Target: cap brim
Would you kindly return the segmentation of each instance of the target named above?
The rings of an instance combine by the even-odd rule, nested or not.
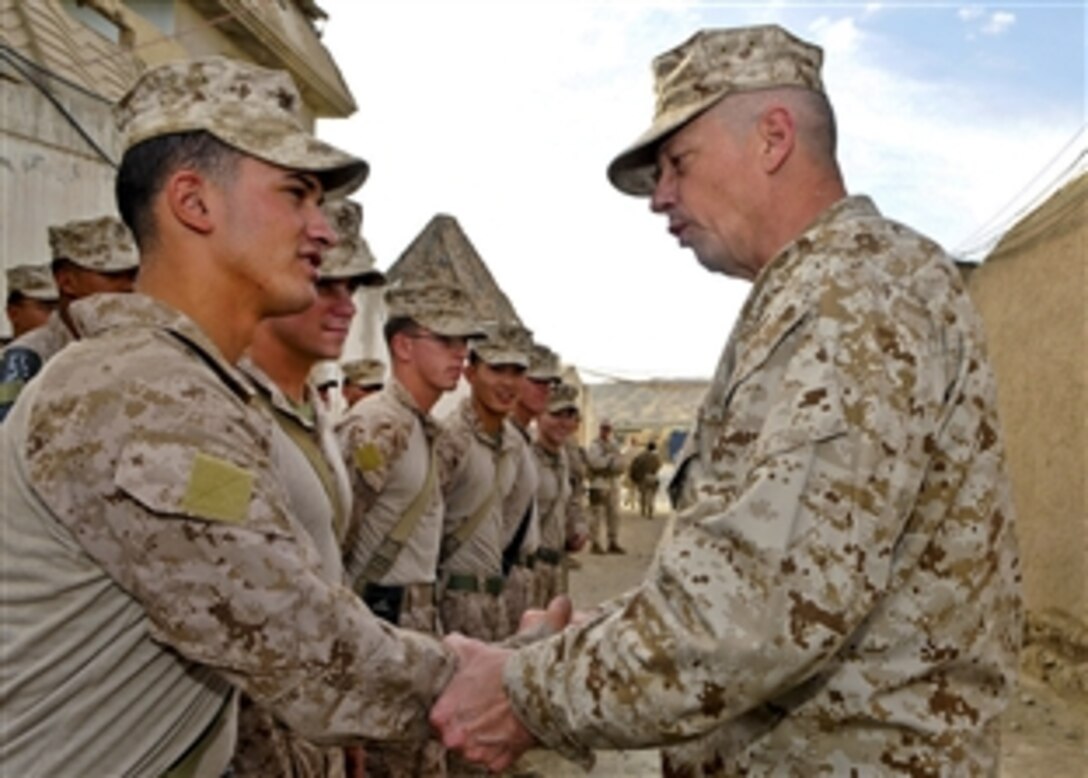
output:
[[[462,337],[468,339],[485,339],[487,335],[486,331],[475,323],[465,319],[450,317],[427,318],[427,319],[413,317],[417,323],[425,327],[432,332],[443,337]]]
[[[319,281],[346,280],[358,280],[363,287],[381,287],[387,285],[388,281],[384,273],[375,269],[371,269],[361,272],[351,271],[343,272],[321,273],[319,269]]]
[[[327,197],[345,197],[361,187],[369,175],[369,166],[367,162],[335,147],[307,133],[292,129],[279,132],[272,143],[263,143],[258,147],[251,145],[248,138],[218,128],[209,131],[221,140],[246,154],[283,168],[311,173],[318,178]]]
[[[661,116],[632,144],[612,161],[607,169],[607,175],[611,183],[620,191],[633,196],[648,196],[652,194],[655,185],[656,153],[661,141],[723,98],[726,94],[714,94],[697,103]]]
[[[513,366],[528,370],[529,362],[527,357],[524,353],[513,351],[480,351],[478,348],[475,352],[479,359],[491,367],[504,366]]]

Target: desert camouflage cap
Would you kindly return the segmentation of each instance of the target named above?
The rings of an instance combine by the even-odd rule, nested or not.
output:
[[[579,391],[573,384],[561,383],[552,388],[549,398],[547,409],[549,413],[559,413],[568,410],[579,410],[578,399]]]
[[[132,271],[138,267],[139,257],[132,235],[120,220],[110,215],[93,219],[72,221],[63,225],[48,227],[48,237],[53,260],[65,259],[81,267],[101,273],[116,273]]]
[[[472,351],[483,361],[489,365],[512,365],[528,369],[530,353],[532,346],[531,332],[518,324],[511,322],[501,322],[491,327],[487,327],[487,338],[472,345]]]
[[[549,348],[541,344],[534,343],[530,352],[529,367],[526,374],[528,378],[538,381],[559,381],[561,377],[560,363],[558,355]]]
[[[380,386],[384,383],[386,368],[384,363],[380,360],[372,358],[363,358],[343,363],[341,368],[345,383],[349,383],[362,387]]]
[[[46,302],[53,302],[59,300],[59,294],[50,267],[42,265],[19,265],[6,270],[6,279],[8,294],[15,292],[29,298]]]
[[[487,334],[476,320],[475,310],[468,296],[460,287],[434,282],[411,282],[389,288],[384,295],[389,318],[406,317],[436,334],[448,337],[484,338]]]
[[[375,259],[361,233],[362,219],[362,208],[357,202],[342,198],[327,198],[322,206],[322,210],[336,234],[338,241],[336,245],[323,253],[319,276],[321,280],[357,279],[365,286],[380,286],[386,283],[386,276],[375,268]]]
[[[702,30],[677,47],[658,56],[653,63],[656,99],[654,118],[650,128],[609,164],[608,178],[619,190],[632,195],[648,195],[653,191],[656,146],[660,141],[727,95],[769,88],[792,86],[824,92],[820,72],[823,56],[821,48],[799,39],[777,25]]]
[[[165,64],[143,73],[115,107],[115,119],[126,151],[141,142],[158,136],[203,130],[242,152],[280,167],[314,173],[320,178],[326,191],[347,194],[360,186],[370,171],[366,162],[317,139],[304,126],[301,113],[302,101],[295,84],[287,73],[224,57],[210,57]]]

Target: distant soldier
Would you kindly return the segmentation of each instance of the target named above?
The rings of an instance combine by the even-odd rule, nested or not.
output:
[[[612,424],[608,418],[599,420],[598,435],[587,448],[586,455],[589,477],[590,533],[592,554],[623,554],[627,552],[618,544],[619,521],[618,498],[618,479],[625,469],[622,453],[612,437]],[[607,533],[607,548],[601,542],[602,525]]]
[[[240,365],[258,387],[254,399],[273,416],[271,463],[284,487],[292,511],[309,535],[320,557],[320,574],[331,586],[342,582],[341,548],[351,510],[350,482],[333,433],[331,415],[309,379],[318,361],[339,359],[356,310],[353,293],[360,287],[384,284],[384,276],[373,269],[374,259],[359,238],[362,210],[356,202],[335,198],[326,200],[321,209],[336,233],[338,244],[322,253],[315,302],[300,313],[264,319],[256,328],[252,345]],[[243,695],[240,709],[238,744],[232,764],[236,778],[333,778],[344,774],[345,749],[334,746],[322,746],[303,739],[284,726],[270,711]]]
[[[353,507],[345,548],[344,564],[348,582],[377,615],[395,625],[434,635],[441,634],[435,588],[444,511],[434,444],[441,428],[429,412],[443,393],[453,390],[461,378],[470,339],[483,336],[468,298],[460,288],[427,282],[390,287],[385,296],[388,318],[383,330],[391,361],[391,378],[382,390],[354,406],[339,420],[336,429],[341,451],[352,477]],[[397,744],[367,743],[367,773],[373,776],[442,776],[446,771],[444,751],[436,740],[419,739]]]
[[[361,400],[381,390],[384,386],[386,369],[385,363],[378,359],[370,358],[363,358],[343,363],[341,367],[343,376],[341,387],[341,392],[347,408],[351,407]]]
[[[74,221],[49,228],[49,239],[52,255],[52,271],[59,294],[58,306],[43,325],[26,333],[9,344],[0,355],[0,422],[5,418],[23,386],[41,370],[45,363],[69,343],[79,338],[80,334],[69,312],[69,306],[77,300],[102,292],[128,292],[132,290],[139,262],[137,251],[129,230],[115,217],[106,216],[94,219]]]
[[[504,499],[504,568],[507,578],[504,593],[509,624],[507,634],[516,632],[524,609],[541,605],[535,601],[536,584],[533,571],[540,542],[540,529],[536,497],[539,480],[536,462],[531,450],[532,422],[546,410],[551,390],[560,380],[559,357],[544,344],[534,343],[530,352],[529,367],[522,379],[518,400],[510,419],[518,446],[519,469],[512,488]]]
[[[640,515],[646,518],[653,518],[654,514],[656,496],[659,484],[658,475],[662,462],[656,451],[656,443],[651,440],[646,446],[631,462],[628,473],[637,491]]]
[[[440,562],[440,607],[444,629],[490,641],[507,637],[508,625],[502,593],[505,583],[502,566],[504,527],[502,501],[512,486],[519,467],[518,432],[506,421],[519,396],[521,382],[529,363],[530,333],[516,324],[506,324],[489,330],[487,339],[472,345],[465,374],[471,392],[444,420],[437,447],[445,509],[444,526]]]
[[[59,301],[59,293],[50,269],[44,266],[20,265],[6,270],[7,296],[6,313],[12,328],[12,340],[44,324],[56,309]]]
[[[576,427],[578,412],[576,387],[562,383],[552,389],[547,409],[536,419],[536,433],[533,445],[539,479],[537,498],[541,541],[536,554],[537,604],[546,604],[555,596],[568,591],[566,571],[568,550],[577,550],[584,544],[587,536],[582,515],[571,509],[574,500],[570,462],[566,443]]]

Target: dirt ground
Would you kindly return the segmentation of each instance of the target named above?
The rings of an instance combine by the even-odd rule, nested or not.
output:
[[[1002,778],[1088,778],[1088,699],[1072,699],[1061,696],[1040,680],[1023,674],[1019,689],[1004,717],[1001,774]],[[661,518],[649,520],[624,512],[620,541],[628,554],[598,556],[582,553],[575,557],[582,567],[570,574],[571,593],[577,608],[585,608],[626,590],[640,581],[666,522]],[[656,752],[599,752],[596,766],[588,775],[606,777],[640,778],[660,775]],[[586,775],[580,768],[551,754],[533,753],[525,765],[526,771],[551,778]]]

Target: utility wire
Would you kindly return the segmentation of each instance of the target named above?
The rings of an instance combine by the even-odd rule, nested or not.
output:
[[[72,127],[105,162],[115,169],[118,165],[106,152],[59,100],[47,86],[39,81],[37,77],[24,68],[20,61],[21,57],[5,43],[0,43],[0,56],[14,69],[39,91],[50,102]],[[40,66],[36,66],[39,70],[43,70],[51,76],[56,76]]]
[[[1085,159],[1088,149],[1082,148],[1078,155],[1056,175],[1052,176],[1047,186],[1042,188],[1024,204],[1020,205],[1012,215],[1006,215],[1025,195],[1080,138],[1088,127],[1087,123],[1081,125],[1065,145],[1027,182],[1021,187],[1013,197],[992,216],[963,241],[954,253],[960,256],[970,256],[992,244],[996,239],[1053,191],[1058,184]]]

